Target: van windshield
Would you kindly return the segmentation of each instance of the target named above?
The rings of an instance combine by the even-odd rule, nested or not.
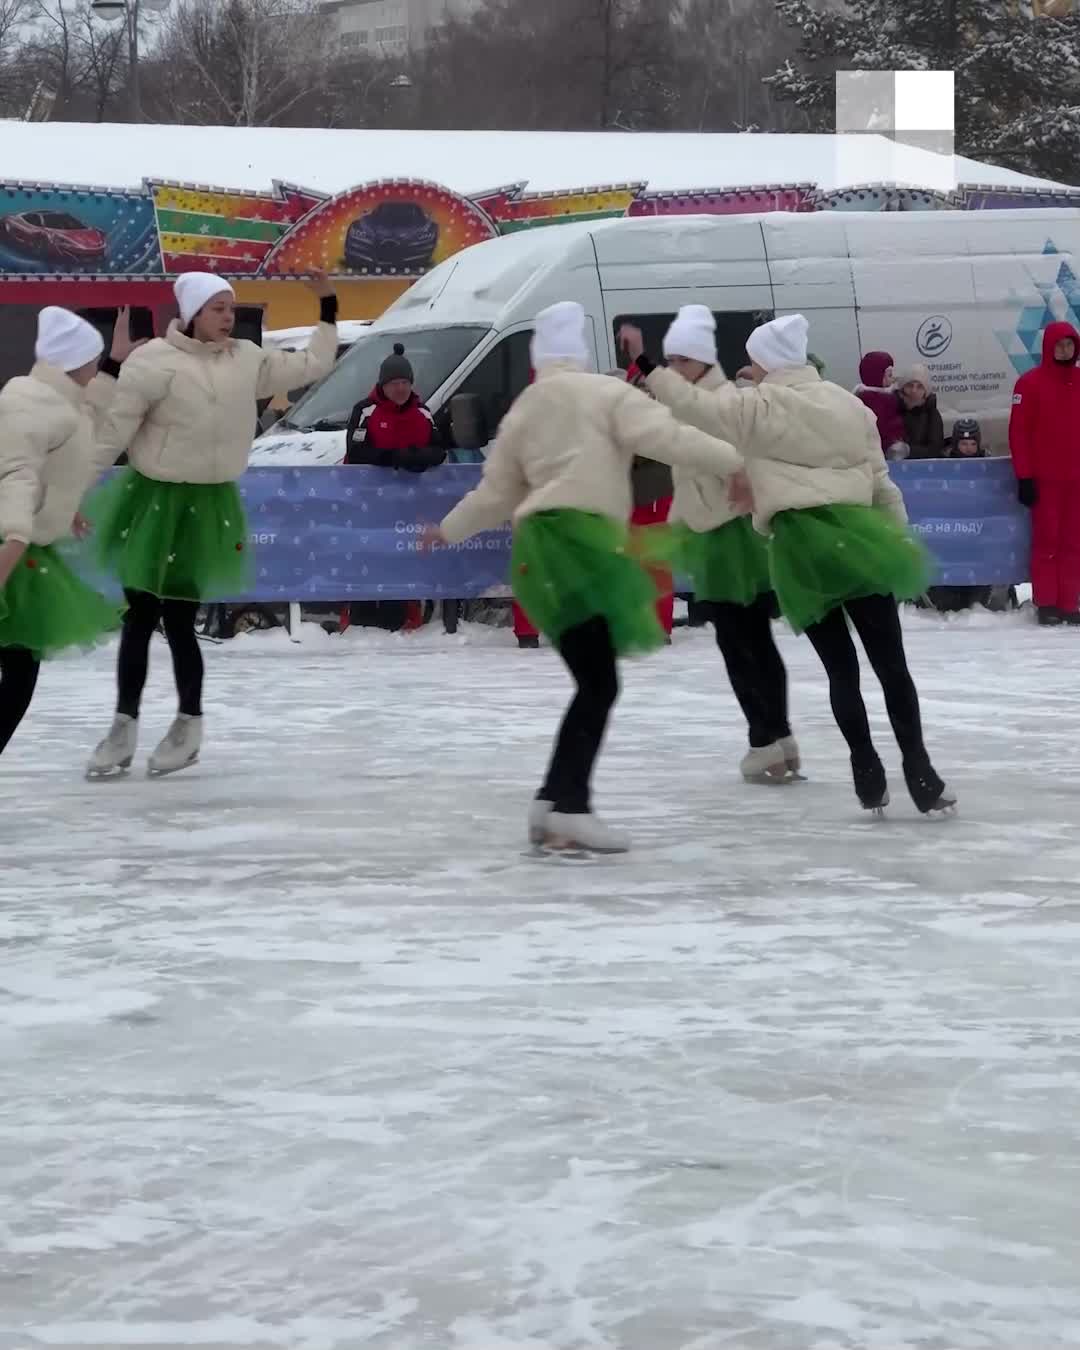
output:
[[[490,329],[480,326],[459,326],[406,331],[382,330],[361,335],[328,375],[295,404],[285,419],[275,425],[274,431],[293,429],[306,431],[345,429],[354,404],[367,398],[376,384],[381,363],[393,350],[395,343],[401,343],[414,370],[416,392],[424,400],[430,397],[478,344]]]

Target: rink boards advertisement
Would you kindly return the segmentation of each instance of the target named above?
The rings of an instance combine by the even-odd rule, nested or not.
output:
[[[424,553],[419,544],[424,525],[439,521],[480,478],[480,466],[456,464],[416,477],[368,467],[251,469],[239,483],[248,513],[249,541],[255,561],[255,587],[249,596],[216,597],[279,603],[422,598],[466,599],[510,594],[510,528],[484,533],[460,545]],[[1027,580],[1030,541],[1028,515],[1017,502],[1012,463],[1003,459],[918,461],[890,466],[904,495],[912,524],[940,565],[938,583],[954,585],[1007,585]]]

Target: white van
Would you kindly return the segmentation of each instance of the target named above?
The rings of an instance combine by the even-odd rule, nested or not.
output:
[[[252,464],[340,463],[348,412],[374,387],[380,362],[397,341],[403,344],[416,372],[417,386],[451,447],[450,399],[459,393],[478,396],[488,438],[529,378],[529,339],[536,312],[558,300],[577,299],[590,317],[597,370],[618,364],[615,335],[624,319],[639,324],[654,352],[675,311],[686,302],[706,303],[716,312],[721,360],[730,375],[746,361],[744,342],[754,325],[778,314],[802,311],[810,321],[810,349],[825,362],[828,377],[849,388],[855,386],[862,353],[887,349],[900,365],[920,360],[931,368],[946,428],[960,414],[979,416],[991,451],[1003,453],[1013,383],[1039,349],[1039,334],[1049,318],[1074,318],[1072,307],[1080,304],[1076,257],[1080,252],[1080,212],[1072,209],[888,213],[837,212],[635,218],[545,227],[479,244],[448,259],[403,294],[352,346],[331,373],[292,408],[286,419],[256,443]]]

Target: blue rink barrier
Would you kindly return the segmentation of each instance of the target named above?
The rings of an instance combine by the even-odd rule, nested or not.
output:
[[[466,599],[509,594],[510,528],[479,535],[465,544],[424,554],[417,547],[424,524],[437,521],[480,480],[479,465],[450,465],[416,476],[367,466],[252,468],[239,482],[249,518],[249,538],[255,561],[255,588],[244,599],[275,603],[424,598]],[[969,461],[940,460],[907,462],[889,467],[904,494],[912,524],[938,561],[940,585],[1009,585],[1028,579],[1029,514],[1017,503],[1013,470],[1007,458]]]

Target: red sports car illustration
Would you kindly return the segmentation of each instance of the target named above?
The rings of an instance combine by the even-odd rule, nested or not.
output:
[[[69,213],[50,211],[34,211],[0,217],[0,231],[10,246],[22,252],[54,259],[77,261],[93,261],[104,257],[107,249],[107,238],[101,231],[87,226]]]

